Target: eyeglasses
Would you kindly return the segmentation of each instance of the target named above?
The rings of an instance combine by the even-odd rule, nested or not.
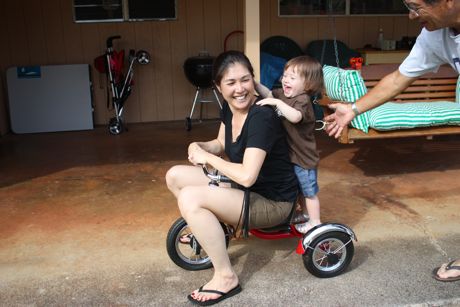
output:
[[[402,1],[406,7],[409,11],[409,15],[411,13],[415,15],[417,17],[421,16],[420,15],[419,12],[421,8],[420,7],[416,8],[413,7],[408,4],[407,4],[405,0],[402,0]]]

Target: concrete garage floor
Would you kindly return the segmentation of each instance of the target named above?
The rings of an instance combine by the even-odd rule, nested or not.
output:
[[[108,135],[106,127],[99,127],[92,131],[15,135],[0,137],[0,306],[190,306],[185,295],[210,279],[211,271],[189,272],[176,267],[166,254],[165,239],[169,227],[179,215],[173,197],[166,189],[164,175],[169,167],[178,163],[186,163],[186,147],[192,140],[206,140],[217,134],[217,122],[209,121],[195,124],[191,132],[186,132],[183,123],[145,124],[131,125],[129,131],[118,136]],[[321,157],[319,178],[323,220],[345,223],[353,228],[358,237],[353,261],[347,273],[332,279],[317,279],[304,270],[301,257],[295,253],[296,240],[268,241],[253,238],[232,241],[229,249],[231,260],[240,276],[243,292],[220,305],[229,306],[460,306],[460,282],[442,283],[431,278],[432,269],[451,258],[460,257],[460,136],[440,137],[432,141],[413,139],[359,142],[355,145],[340,145],[320,132],[318,141]]]

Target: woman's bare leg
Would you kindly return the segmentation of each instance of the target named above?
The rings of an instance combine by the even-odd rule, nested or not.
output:
[[[175,196],[177,198],[181,189],[184,187],[189,186],[203,185],[204,186],[208,184],[209,180],[204,174],[202,169],[198,166],[184,165],[177,165],[170,168],[166,174],[165,178],[168,188]]]
[[[227,251],[224,233],[220,224],[219,220],[232,225],[237,225],[240,217],[243,199],[243,191],[235,189],[203,186],[189,186],[181,188],[178,198],[178,202],[181,213],[195,236],[212,261],[214,269],[214,273],[213,278],[202,288],[209,290],[217,290],[226,293],[238,285],[238,278],[231,265]],[[204,293],[193,291],[192,296],[196,299],[202,301],[218,298],[220,294]]]

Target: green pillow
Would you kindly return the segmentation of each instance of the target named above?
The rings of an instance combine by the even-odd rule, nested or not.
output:
[[[369,111],[369,115],[368,118],[370,127],[374,129],[383,131],[387,130],[406,129],[420,127],[424,127],[446,125],[460,125],[460,104],[443,100],[442,102],[413,102],[407,103],[389,102],[382,105]]]
[[[333,100],[348,102],[355,102],[368,91],[358,70],[346,70],[332,66],[324,65],[323,70],[326,92],[329,97]],[[368,119],[368,111],[354,118],[350,125],[367,133],[369,128]]]
[[[363,80],[358,70],[346,70],[331,66],[324,65],[323,70],[324,78],[326,89],[327,94],[331,99],[336,100],[348,102],[354,102],[357,100],[367,92],[367,90]]]
[[[368,133],[369,127],[370,127],[369,120],[369,112],[365,112],[361,114],[360,114],[354,118],[351,122],[351,126],[362,131],[366,133]]]

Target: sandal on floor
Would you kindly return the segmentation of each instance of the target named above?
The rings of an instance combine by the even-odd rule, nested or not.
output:
[[[221,296],[215,299],[210,299],[205,301],[201,301],[197,300],[190,295],[187,296],[189,301],[193,303],[194,304],[201,306],[208,306],[213,305],[223,300],[233,296],[241,292],[242,290],[241,286],[238,283],[238,285],[226,293],[220,291],[214,290],[209,290],[203,289],[203,285],[199,288],[198,292],[205,293],[211,293],[218,294]]]
[[[193,234],[191,233],[187,234],[185,234],[179,237],[179,242],[183,244],[190,244],[190,243],[192,240]]]
[[[437,272],[441,268],[439,267],[438,267],[433,270],[433,278],[434,278],[439,281],[448,282],[456,281],[460,280],[460,275],[454,277],[450,277],[444,278],[440,277]],[[460,271],[460,266],[454,266],[453,264],[456,260],[449,262],[446,266],[445,271],[454,270]]]

